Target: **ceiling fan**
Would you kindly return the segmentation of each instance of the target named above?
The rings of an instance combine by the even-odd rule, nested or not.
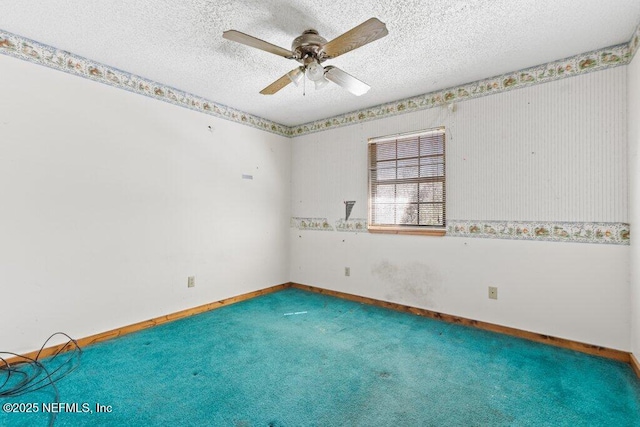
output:
[[[297,85],[305,76],[315,84],[316,89],[323,87],[330,81],[342,87],[356,96],[360,96],[369,90],[370,86],[338,68],[330,65],[326,66],[321,65],[324,61],[334,58],[386,36],[388,32],[385,24],[376,18],[371,18],[332,40],[328,41],[324,38],[314,29],[309,29],[293,40],[290,50],[271,44],[265,41],[235,30],[230,30],[223,32],[223,38],[233,41],[290,59],[296,60],[303,65],[292,70],[262,90],[260,94],[269,95],[274,94],[292,82]]]

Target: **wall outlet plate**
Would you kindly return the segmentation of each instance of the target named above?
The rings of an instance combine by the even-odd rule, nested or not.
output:
[[[188,279],[188,288],[192,288],[195,287],[195,276],[189,276]]]
[[[348,276],[346,277],[350,276],[350,267],[345,267],[345,276]]]
[[[489,299],[493,299],[497,300],[498,298],[498,289],[497,287],[489,286],[488,291],[488,295]]]

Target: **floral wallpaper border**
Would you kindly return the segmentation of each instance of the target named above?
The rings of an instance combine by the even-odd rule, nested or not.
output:
[[[456,220],[448,222],[446,235],[454,237],[467,237],[490,238],[524,240],[534,240],[587,243],[630,245],[630,225],[626,223],[584,222],[554,222],[532,221],[486,221]]]
[[[0,30],[0,53],[59,70],[214,116],[284,136],[293,137],[396,115],[417,111],[484,96],[628,64],[640,47],[640,24],[629,42],[611,47],[581,54],[568,58],[446,89],[399,100],[300,125],[289,127],[179,90],[99,63],[80,56],[39,43],[5,31]]]
[[[266,119],[261,118],[171,87],[91,60],[59,49],[0,30],[0,53],[41,65],[139,94],[211,115],[284,136],[290,136],[291,132],[289,127]]]
[[[331,226],[326,218],[313,218],[295,217],[291,217],[290,224],[291,228],[296,228],[299,230],[306,230],[329,231],[334,231],[333,227]]]
[[[367,219],[359,218],[352,218],[346,221],[342,218],[336,221],[335,220],[335,225],[336,231],[343,232],[368,232],[367,227]]]
[[[629,49],[630,51],[629,58],[628,62],[632,62],[631,61],[634,57],[640,45],[640,24],[639,24],[634,33],[630,41],[629,42]]]
[[[632,56],[631,42],[604,49],[581,54],[573,57],[486,79],[463,85],[400,100],[300,125],[294,127],[293,136],[303,135],[358,123],[435,107],[457,102],[530,86],[628,64]],[[637,50],[638,31],[633,39]]]
[[[448,220],[446,236],[451,237],[464,237],[479,238],[567,242],[601,244],[630,245],[630,225],[626,223],[588,222],[515,221],[486,221],[464,220]],[[313,218],[291,217],[291,227],[300,230],[334,231],[327,218]],[[354,218],[346,221],[342,219],[335,221],[335,231],[341,232],[367,232],[367,219],[359,218]]]
[[[335,231],[334,229],[326,218],[316,218],[296,217],[292,217],[290,221],[290,226],[299,230]],[[367,219],[357,218],[352,218],[348,220],[340,219],[334,222],[336,232],[368,232],[367,227]]]

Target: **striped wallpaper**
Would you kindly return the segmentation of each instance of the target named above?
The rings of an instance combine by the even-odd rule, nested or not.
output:
[[[457,103],[453,109],[444,106],[297,137],[293,146],[293,185],[292,206],[293,226],[300,224],[300,218],[323,218],[332,226],[345,214],[341,200],[357,200],[352,217],[367,218],[367,186],[366,147],[368,138],[441,126],[446,126],[447,144],[447,223],[455,226],[447,235],[629,244],[626,121],[626,67],[610,69]],[[518,228],[540,231],[529,235],[516,234]]]
[[[450,219],[624,222],[628,221],[627,192],[626,95],[626,68],[617,68],[460,103],[449,124],[447,145],[448,211]]]

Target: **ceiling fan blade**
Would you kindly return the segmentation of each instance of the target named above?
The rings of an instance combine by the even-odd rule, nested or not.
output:
[[[323,49],[328,58],[333,58],[372,42],[387,35],[388,31],[385,24],[376,18],[372,18],[359,25],[323,45]]]
[[[358,96],[365,94],[370,88],[370,86],[340,69],[333,66],[326,66],[324,77],[330,81],[340,86],[355,95]]]
[[[293,58],[294,54],[289,50],[285,49],[249,35],[235,30],[223,31],[223,38],[233,41],[271,53],[284,57],[288,59]]]
[[[286,86],[294,80],[291,80],[297,76],[297,75],[302,73],[300,67],[298,67],[283,76],[259,92],[264,95],[270,95],[274,94]]]

